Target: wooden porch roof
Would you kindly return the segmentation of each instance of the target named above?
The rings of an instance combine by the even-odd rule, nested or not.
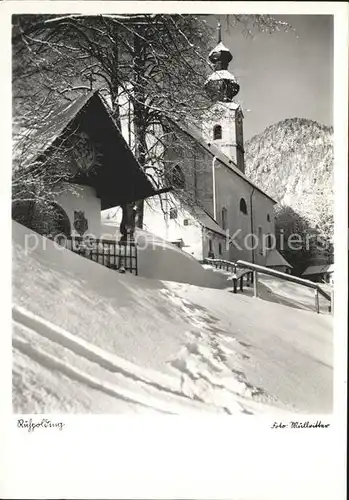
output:
[[[70,182],[93,187],[96,191],[97,197],[101,199],[101,206],[102,210],[126,203],[132,202],[153,196],[159,192],[152,184],[142,169],[122,135],[120,130],[112,117],[108,108],[97,91],[80,97],[56,113],[48,127],[41,131],[37,132],[38,157],[45,155],[46,159],[72,132],[84,132],[98,149],[100,158],[95,168],[88,172],[80,172],[71,178]]]

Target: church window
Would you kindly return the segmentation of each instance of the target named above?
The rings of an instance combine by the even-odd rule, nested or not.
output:
[[[167,182],[176,189],[184,189],[185,187],[185,177],[181,168],[179,165],[175,165],[168,173],[167,178]]]
[[[227,211],[225,207],[224,209],[223,207],[221,216],[222,220],[222,229],[224,229],[225,231],[227,224]]]
[[[188,226],[189,224],[189,219],[185,219],[184,218],[183,223],[184,226]]]
[[[246,202],[242,197],[240,200],[240,211],[245,214],[247,214],[247,206]]]
[[[271,249],[272,247],[272,236],[269,234],[267,237],[267,249]]]
[[[170,219],[176,219],[178,215],[177,209],[175,208],[171,208],[169,213],[170,217]]]
[[[222,255],[223,251],[222,253],[222,245],[220,241],[219,244],[219,255]]]
[[[222,129],[221,125],[215,125],[213,129],[213,136],[214,140],[221,139],[222,139]]]
[[[209,239],[209,252],[212,253],[213,252],[213,248],[212,241],[213,240]]]
[[[267,214],[267,221],[270,222],[270,214]]]
[[[260,225],[258,228],[258,242],[259,252],[262,256],[263,254],[263,233],[262,228]]]

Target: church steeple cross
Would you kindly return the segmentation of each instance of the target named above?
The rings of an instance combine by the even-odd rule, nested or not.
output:
[[[219,44],[222,40],[221,29],[221,25],[219,22],[217,27],[218,37],[218,42]]]
[[[210,53],[208,57],[209,61],[212,63],[214,70],[214,74],[210,75],[205,83],[205,86],[211,98],[220,101],[231,102],[236,94],[239,92],[239,85],[234,76],[228,71],[228,67],[233,57],[230,51],[222,42],[221,23],[218,23],[217,29],[218,39],[218,44]]]

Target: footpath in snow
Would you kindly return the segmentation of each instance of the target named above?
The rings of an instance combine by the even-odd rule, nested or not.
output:
[[[290,411],[324,413],[332,412],[332,317],[239,294],[235,295],[224,289],[193,285],[184,282],[168,281],[120,274],[65,250],[55,248],[52,242],[42,238],[38,247],[28,253],[24,248],[26,235],[31,231],[13,222],[13,403],[15,412],[100,412],[104,413],[141,412],[181,413],[203,411],[226,414],[253,414]],[[171,248],[161,250],[171,268],[171,257],[186,259]]]

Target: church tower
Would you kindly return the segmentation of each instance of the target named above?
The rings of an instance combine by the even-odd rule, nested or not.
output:
[[[221,41],[221,26],[219,23],[218,28],[218,44],[209,54],[209,60],[213,66],[214,71],[208,78],[205,83],[205,88],[209,97],[214,103],[207,114],[203,126],[203,132],[205,137],[208,142],[219,147],[222,152],[244,173],[243,123],[243,114],[240,106],[233,101],[234,97],[238,94],[240,87],[236,79],[228,70],[229,63],[232,61],[233,57],[230,51]]]

